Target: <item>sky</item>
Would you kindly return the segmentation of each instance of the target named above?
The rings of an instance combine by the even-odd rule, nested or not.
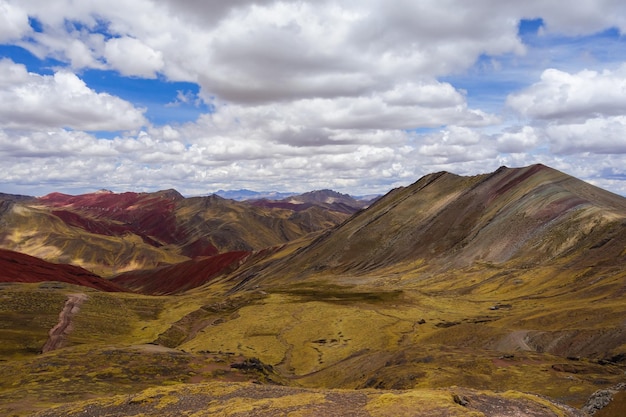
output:
[[[54,191],[77,194],[100,190],[145,192],[173,188],[185,195],[207,195],[221,189],[296,192],[328,188],[355,195],[381,193],[416,182],[423,175],[444,170],[465,176],[491,172],[502,166],[516,167],[542,163],[616,193],[626,196],[626,3],[622,0],[510,0],[336,0],[332,1],[212,0],[0,0],[0,192],[41,196]]]

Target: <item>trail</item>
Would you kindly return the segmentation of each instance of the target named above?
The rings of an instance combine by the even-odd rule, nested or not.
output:
[[[84,301],[88,298],[86,294],[80,293],[76,294],[69,294],[64,307],[59,314],[59,321],[49,332],[49,337],[42,349],[42,353],[44,353],[60,348],[65,338],[72,330],[72,319],[74,315],[80,311],[80,307]]]
[[[493,345],[496,350],[503,351],[536,351],[536,349],[529,345],[527,337],[529,334],[529,330],[517,330],[512,332],[505,336]]]

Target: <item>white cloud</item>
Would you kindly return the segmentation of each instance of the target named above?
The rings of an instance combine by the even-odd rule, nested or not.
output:
[[[104,49],[104,55],[109,65],[119,71],[122,75],[131,76],[138,76],[146,78],[155,78],[157,72],[161,71],[164,65],[162,53],[153,49],[136,39],[128,37],[110,39],[106,43]]]
[[[41,0],[29,0],[16,4],[43,22],[46,32],[21,43],[40,56],[47,55],[70,61],[74,67],[101,67],[104,61],[123,74],[152,77],[157,71],[172,79],[199,82],[206,96],[216,95],[225,100],[239,102],[261,102],[319,97],[357,96],[389,90],[394,84],[456,72],[472,64],[479,53],[521,53],[524,49],[516,35],[517,28],[515,19],[483,19],[490,10],[461,3],[455,5],[460,13],[449,13],[447,6],[402,1],[393,6],[379,0],[337,3],[331,2],[257,2],[239,1],[224,3],[188,1],[151,2],[147,0],[128,2],[118,0],[71,3],[61,0],[52,5]],[[113,37],[105,43],[96,36],[104,26]],[[78,27],[66,23],[81,22]]]
[[[448,164],[472,161],[478,161],[495,158],[498,153],[493,145],[490,137],[470,128],[455,126],[449,126],[449,127],[437,133],[426,136],[422,139],[425,143],[416,148],[416,152],[420,157],[429,159],[431,164]]]
[[[430,108],[438,108],[456,106],[465,104],[465,97],[449,83],[432,82],[428,83],[423,82],[419,83],[409,82],[408,83],[398,84],[393,87],[393,89],[382,93],[381,98],[387,103],[392,105],[407,106],[412,106],[412,105]]]
[[[0,127],[29,130],[40,128],[68,127],[80,130],[126,130],[139,128],[146,123],[142,110],[134,107],[131,103],[105,93],[98,93],[88,88],[84,82],[73,73],[60,71],[50,75],[41,75],[27,72],[24,66],[4,58],[0,63]]]
[[[536,147],[540,143],[540,139],[535,129],[530,126],[524,126],[507,130],[499,135],[497,138],[497,148],[499,152],[508,153],[519,153],[526,152]]]
[[[506,71],[530,49],[518,36],[519,19],[542,17],[546,34],[586,35],[612,27],[626,31],[626,4],[618,0],[580,0],[574,8],[546,1],[441,0],[437,1],[384,0],[306,1],[97,0],[82,2],[66,0],[0,0],[0,40],[23,46],[40,58],[54,58],[66,66],[51,75],[28,74],[25,67],[7,60],[0,62],[0,155],[4,155],[0,182],[36,181],[85,187],[95,184],[124,189],[178,188],[185,193],[203,193],[220,188],[299,189],[346,187],[366,191],[380,191],[415,180],[419,175],[443,169],[465,174],[490,171],[503,163],[512,166],[541,162],[592,177],[597,174],[580,168],[601,154],[625,152],[626,67],[609,70],[595,67],[583,72],[547,69],[536,83],[508,97],[508,105],[527,121],[514,127],[506,117],[477,107],[476,101],[446,77],[462,74],[481,57],[497,72]],[[125,76],[193,82],[201,88],[198,98],[183,90],[170,105],[197,103],[200,98],[217,110],[183,125],[148,126],[142,110],[127,101],[89,88],[76,74],[87,68],[112,69]],[[135,130],[144,126],[145,131],[107,140],[80,131]],[[40,21],[43,32],[33,32],[28,25],[28,15]],[[527,77],[545,68],[545,62],[537,62]],[[437,133],[409,133],[420,128],[437,128]],[[584,154],[591,159],[574,159]]]
[[[261,105],[226,105],[217,103],[215,113],[204,118],[205,122],[210,123],[212,128],[238,135],[237,131],[248,130],[247,136],[265,134],[271,139],[294,146],[304,146],[358,142],[367,143],[370,136],[363,133],[368,130],[394,131],[401,129],[414,129],[424,127],[437,127],[449,124],[472,126],[484,126],[499,121],[496,116],[474,109],[468,108],[464,97],[449,84],[431,81],[407,85],[405,89],[399,88],[371,95],[359,97],[317,98],[296,100],[284,103],[273,103]],[[360,139],[346,131],[359,130]]]
[[[547,30],[553,31],[573,36],[592,33],[613,27],[618,28],[622,32],[626,31],[626,4],[620,0],[578,0],[574,7],[564,7],[563,3],[554,1],[534,0],[523,2],[514,2],[518,8],[524,12],[527,17],[543,17],[547,24]]]
[[[78,156],[83,157],[108,157],[115,156],[119,153],[114,149],[113,142],[103,139],[98,139],[91,135],[84,132],[55,129],[46,132],[40,131],[23,133],[7,132],[0,129],[0,155],[11,158],[20,158],[24,157],[37,158]]]
[[[550,140],[551,146],[553,151],[560,154],[567,154],[589,152],[599,154],[626,154],[626,116],[615,116],[606,118],[590,118],[581,123],[561,124],[557,124],[551,125],[546,128],[546,134]]]
[[[202,104],[202,100],[193,92],[188,90],[186,91],[178,90],[175,100],[165,105],[167,107],[178,107],[182,105],[192,105],[196,107],[200,106]]]
[[[15,6],[4,0],[0,0],[0,42],[5,42],[19,39],[29,33],[31,30],[28,20],[28,16],[25,10]]]
[[[614,71],[606,70],[602,72],[587,70],[572,74],[554,69],[545,70],[541,76],[541,80],[523,91],[510,95],[507,99],[507,104],[512,108],[525,116],[549,120],[582,120],[600,115],[608,116],[623,114],[626,110],[626,64]]]
[[[517,25],[521,17],[543,17],[548,29],[577,34],[588,33],[608,27],[626,28],[624,7],[619,0],[582,0],[574,7],[566,8],[544,1],[508,2],[447,0],[435,2],[365,0],[358,2],[258,1],[204,2],[200,1],[102,0],[86,2],[26,0],[7,3],[17,13],[29,13],[44,23],[45,31],[22,44],[38,54],[68,59],[76,69],[84,67],[101,68],[105,61],[113,68],[127,75],[154,77],[158,71],[173,80],[199,82],[206,97],[217,96],[224,100],[243,103],[312,98],[329,98],[366,95],[389,90],[422,77],[430,78],[460,72],[472,65],[480,54],[523,54],[525,49],[517,35]],[[104,28],[114,37],[106,42],[97,35]],[[79,22],[78,26],[66,23]]]

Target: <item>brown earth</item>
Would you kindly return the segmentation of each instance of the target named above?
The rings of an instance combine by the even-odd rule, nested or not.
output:
[[[352,391],[316,390],[268,385],[210,383],[179,388],[150,390],[140,394],[113,398],[105,402],[99,401],[85,402],[77,406],[64,406],[36,414],[37,417],[82,416],[171,416],[192,415],[197,417],[210,416],[235,417],[316,416],[389,417],[403,416],[412,417],[459,417],[463,416],[488,417],[584,417],[583,413],[566,406],[560,405],[538,397],[516,393],[495,394],[459,388],[446,390],[384,391],[366,390]]]
[[[80,307],[88,298],[86,294],[81,293],[77,294],[69,294],[63,309],[59,314],[59,322],[50,331],[48,340],[42,349],[42,353],[44,353],[61,348],[66,337],[72,330],[72,318],[80,311]]]

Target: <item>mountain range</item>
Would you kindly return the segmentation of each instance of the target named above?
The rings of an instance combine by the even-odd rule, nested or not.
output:
[[[99,192],[75,196],[53,193],[39,198],[7,195],[0,195],[0,247],[29,254],[52,262],[76,264],[102,276],[110,276],[120,272],[177,263],[201,256],[210,256],[229,251],[254,251],[282,244],[313,232],[324,230],[345,220],[350,214],[363,207],[364,203],[353,199],[339,204],[316,203],[296,204],[280,202],[250,203],[233,201],[216,196],[186,198],[174,190],[166,190],[153,193],[115,193],[103,189]],[[323,192],[325,196],[334,195],[347,199],[338,193]]]
[[[235,201],[216,196],[186,198],[172,189],[155,193],[113,193],[106,191],[78,196],[55,193],[39,198],[0,194],[0,295],[4,302],[0,308],[0,371],[9,377],[0,383],[0,410],[7,414],[76,415],[87,411],[97,415],[178,415],[205,410],[206,415],[390,415],[580,416],[618,416],[626,398],[624,376],[626,369],[626,199],[543,165],[535,165],[468,177],[442,172],[426,175],[410,186],[395,189],[378,199],[363,201],[327,190],[272,200]]]

